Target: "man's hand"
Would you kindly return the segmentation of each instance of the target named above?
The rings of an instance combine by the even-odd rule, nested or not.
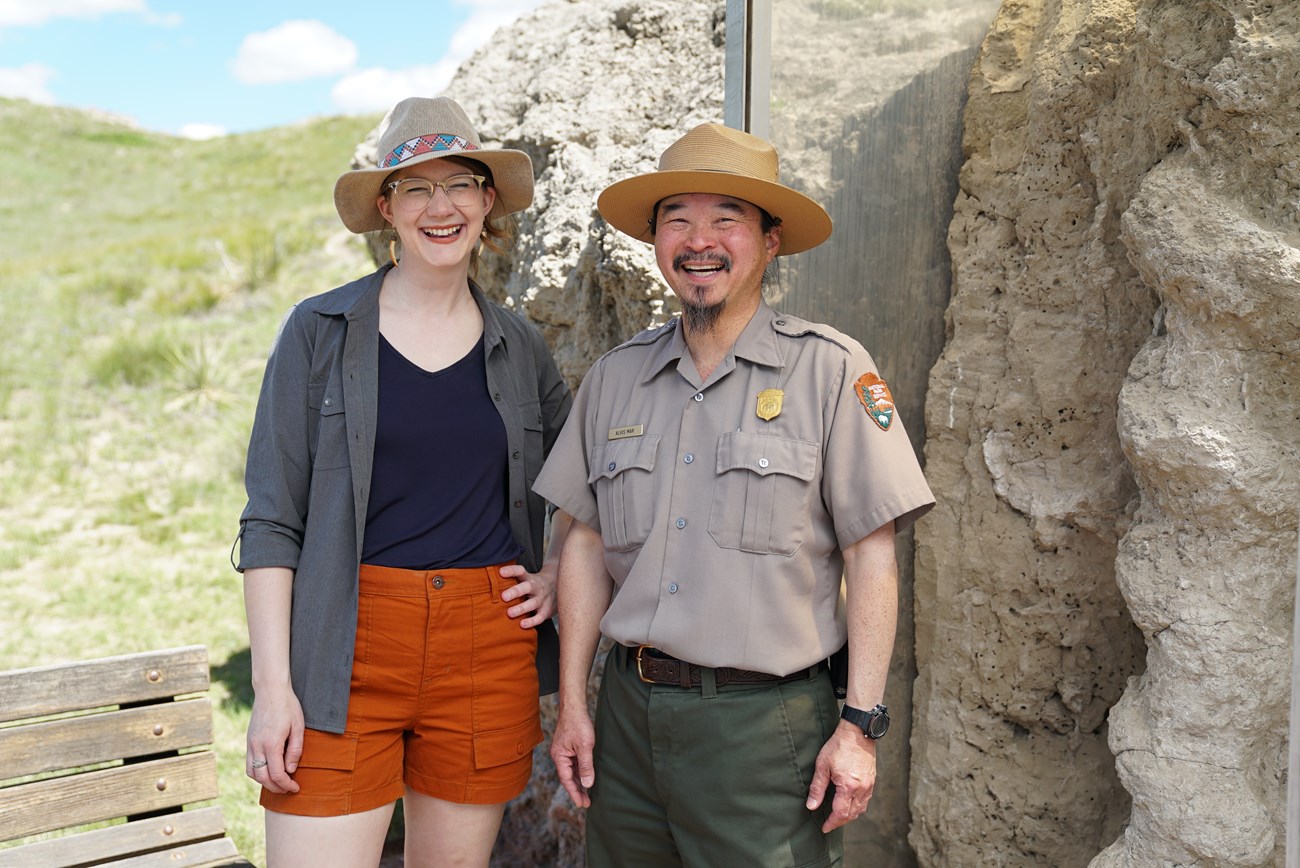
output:
[[[873,794],[876,775],[876,743],[865,736],[859,728],[842,720],[833,734],[818,755],[806,805],[809,810],[815,810],[821,806],[829,783],[835,786],[831,814],[821,828],[826,833],[842,826],[864,813]]]
[[[561,783],[576,805],[583,808],[591,807],[591,800],[588,790],[594,784],[595,776],[593,753],[595,737],[593,724],[585,708],[568,709],[560,708],[550,750]]]

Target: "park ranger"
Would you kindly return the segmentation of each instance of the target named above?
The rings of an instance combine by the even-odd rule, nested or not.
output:
[[[832,222],[818,203],[779,183],[776,151],[760,138],[708,123],[690,131],[663,153],[658,171],[615,182],[598,199],[599,212],[613,228],[653,244],[659,269],[680,301],[683,315],[612,350],[594,364],[534,489],[574,518],[560,566],[561,694],[552,752],[562,784],[587,814],[587,861],[594,866],[833,866],[841,861],[840,827],[865,811],[874,786],[877,743],[889,725],[883,695],[895,631],[897,594],[894,536],[934,505],[889,390],[859,342],[827,326],[778,313],[762,299],[763,276],[775,257],[807,250],[829,238]],[[601,632],[611,639],[594,725],[587,711],[586,684]],[[827,661],[847,644],[846,702],[841,715]]]

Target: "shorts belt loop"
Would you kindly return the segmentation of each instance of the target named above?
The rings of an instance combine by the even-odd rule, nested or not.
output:
[[[718,694],[716,682],[716,673],[714,668],[710,667],[700,667],[701,681],[701,690],[702,698],[707,699],[711,699],[716,698]]]
[[[491,589],[491,602],[494,604],[501,602],[501,594],[504,589],[504,579],[500,574],[500,567],[504,565],[491,565],[484,568],[488,576]]]

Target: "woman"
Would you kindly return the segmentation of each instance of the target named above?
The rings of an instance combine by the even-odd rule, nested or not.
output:
[[[378,166],[347,172],[335,184],[335,205],[346,227],[357,233],[392,227],[392,263],[361,279],[296,305],[283,324],[270,355],[250,441],[240,536],[255,695],[247,741],[247,773],[263,787],[269,868],[377,865],[396,798],[404,797],[407,866],[486,865],[507,801],[522,792],[531,771],[531,750],[541,739],[537,695],[555,690],[557,645],[552,624],[556,564],[569,519],[557,512],[543,564],[544,505],[530,487],[567,414],[572,400],[537,329],[487,300],[471,280],[480,243],[495,250],[510,235],[504,219],[532,202],[532,163],[520,150],[484,149],[462,108],[450,99],[411,98],[395,106],[378,141]]]

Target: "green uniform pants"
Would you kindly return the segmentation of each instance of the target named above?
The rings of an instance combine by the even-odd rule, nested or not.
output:
[[[840,865],[842,850],[840,829],[824,836],[819,829],[829,814],[833,789],[816,812],[809,812],[805,805],[817,754],[838,724],[838,709],[828,673],[822,667],[815,676],[779,684],[714,686],[711,670],[706,670],[701,689],[647,684],[639,679],[627,648],[615,646],[608,657],[596,711],[595,781],[586,827],[587,863],[594,868],[732,868],[796,868]]]

